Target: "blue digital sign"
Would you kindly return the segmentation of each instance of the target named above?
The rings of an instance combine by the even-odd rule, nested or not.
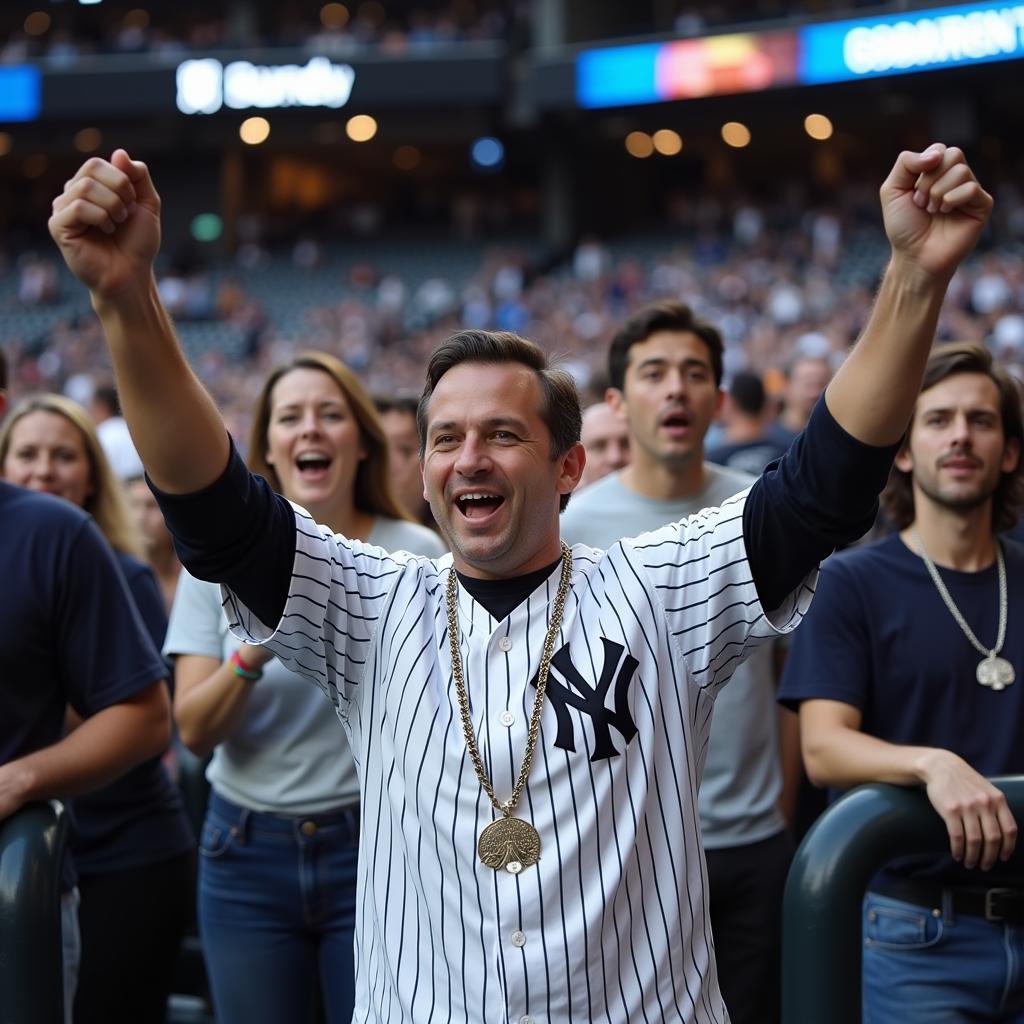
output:
[[[581,107],[596,108],[644,104],[799,85],[814,85],[966,65],[1024,58],[1024,2],[1002,4],[976,3],[858,19],[816,23],[795,29],[721,35],[657,43],[609,47],[579,52],[576,61],[576,100]]]
[[[817,84],[916,72],[940,68],[1024,58],[1024,4],[976,3],[861,19],[817,24],[800,29],[801,54],[798,78],[804,84]]]
[[[663,48],[662,44],[638,44],[634,45],[585,51],[578,55],[576,69],[576,92],[581,106],[594,108],[655,102],[667,98],[657,93],[656,66],[659,53]]]
[[[22,122],[35,120],[39,116],[41,109],[41,76],[38,68],[32,65],[16,65],[6,67],[0,66],[0,122]]]

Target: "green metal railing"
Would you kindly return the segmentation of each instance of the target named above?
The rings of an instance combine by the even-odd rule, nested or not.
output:
[[[906,855],[948,851],[947,828],[920,788],[872,784],[853,790],[825,812],[808,833],[795,855],[785,890],[783,916],[783,1024],[861,1024],[861,906],[868,882],[889,860]],[[1003,777],[990,780],[1005,793],[1011,810],[1019,822],[1024,822],[1024,777]],[[1024,878],[1024,859],[1019,846],[1011,863],[1019,867]]]
[[[58,801],[28,805],[9,818],[0,822],[0,1024],[64,1024],[60,902],[61,888],[61,866],[67,829],[67,814]]]

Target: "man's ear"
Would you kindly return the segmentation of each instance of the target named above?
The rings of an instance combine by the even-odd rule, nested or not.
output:
[[[586,453],[583,444],[577,441],[566,454],[561,457],[561,472],[557,481],[557,491],[560,495],[571,494],[578,485],[586,463]]]
[[[1015,437],[1006,441],[1002,458],[1001,469],[1003,473],[1012,473],[1016,471],[1019,465],[1021,452],[1020,442]],[[0,415],[2,415],[2,407],[0,407]]]
[[[913,461],[908,444],[903,444],[894,458],[894,466],[900,471],[906,473],[912,473]]]
[[[607,387],[604,398],[606,402],[618,418],[622,419],[626,419],[626,400],[622,390],[614,387]]]

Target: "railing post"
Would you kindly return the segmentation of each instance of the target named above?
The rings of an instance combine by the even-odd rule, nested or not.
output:
[[[64,1016],[60,899],[61,893],[61,867],[67,828],[67,814],[59,802],[29,804],[0,824],[0,1024],[63,1024]]]
[[[944,824],[921,789],[873,784],[853,790],[825,812],[808,833],[794,857],[785,890],[783,916],[783,1024],[861,1024],[861,905],[868,882],[889,860],[906,855],[948,851],[948,835]],[[1024,777],[1003,777],[990,780],[1005,793],[1011,810],[1019,822],[1024,820]],[[1024,868],[1020,847],[1011,862]]]

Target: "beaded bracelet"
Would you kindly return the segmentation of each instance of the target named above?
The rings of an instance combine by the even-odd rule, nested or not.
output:
[[[229,660],[235,675],[248,681],[254,682],[260,679],[263,673],[261,669],[255,669],[244,662],[238,650],[235,650],[232,654]]]

